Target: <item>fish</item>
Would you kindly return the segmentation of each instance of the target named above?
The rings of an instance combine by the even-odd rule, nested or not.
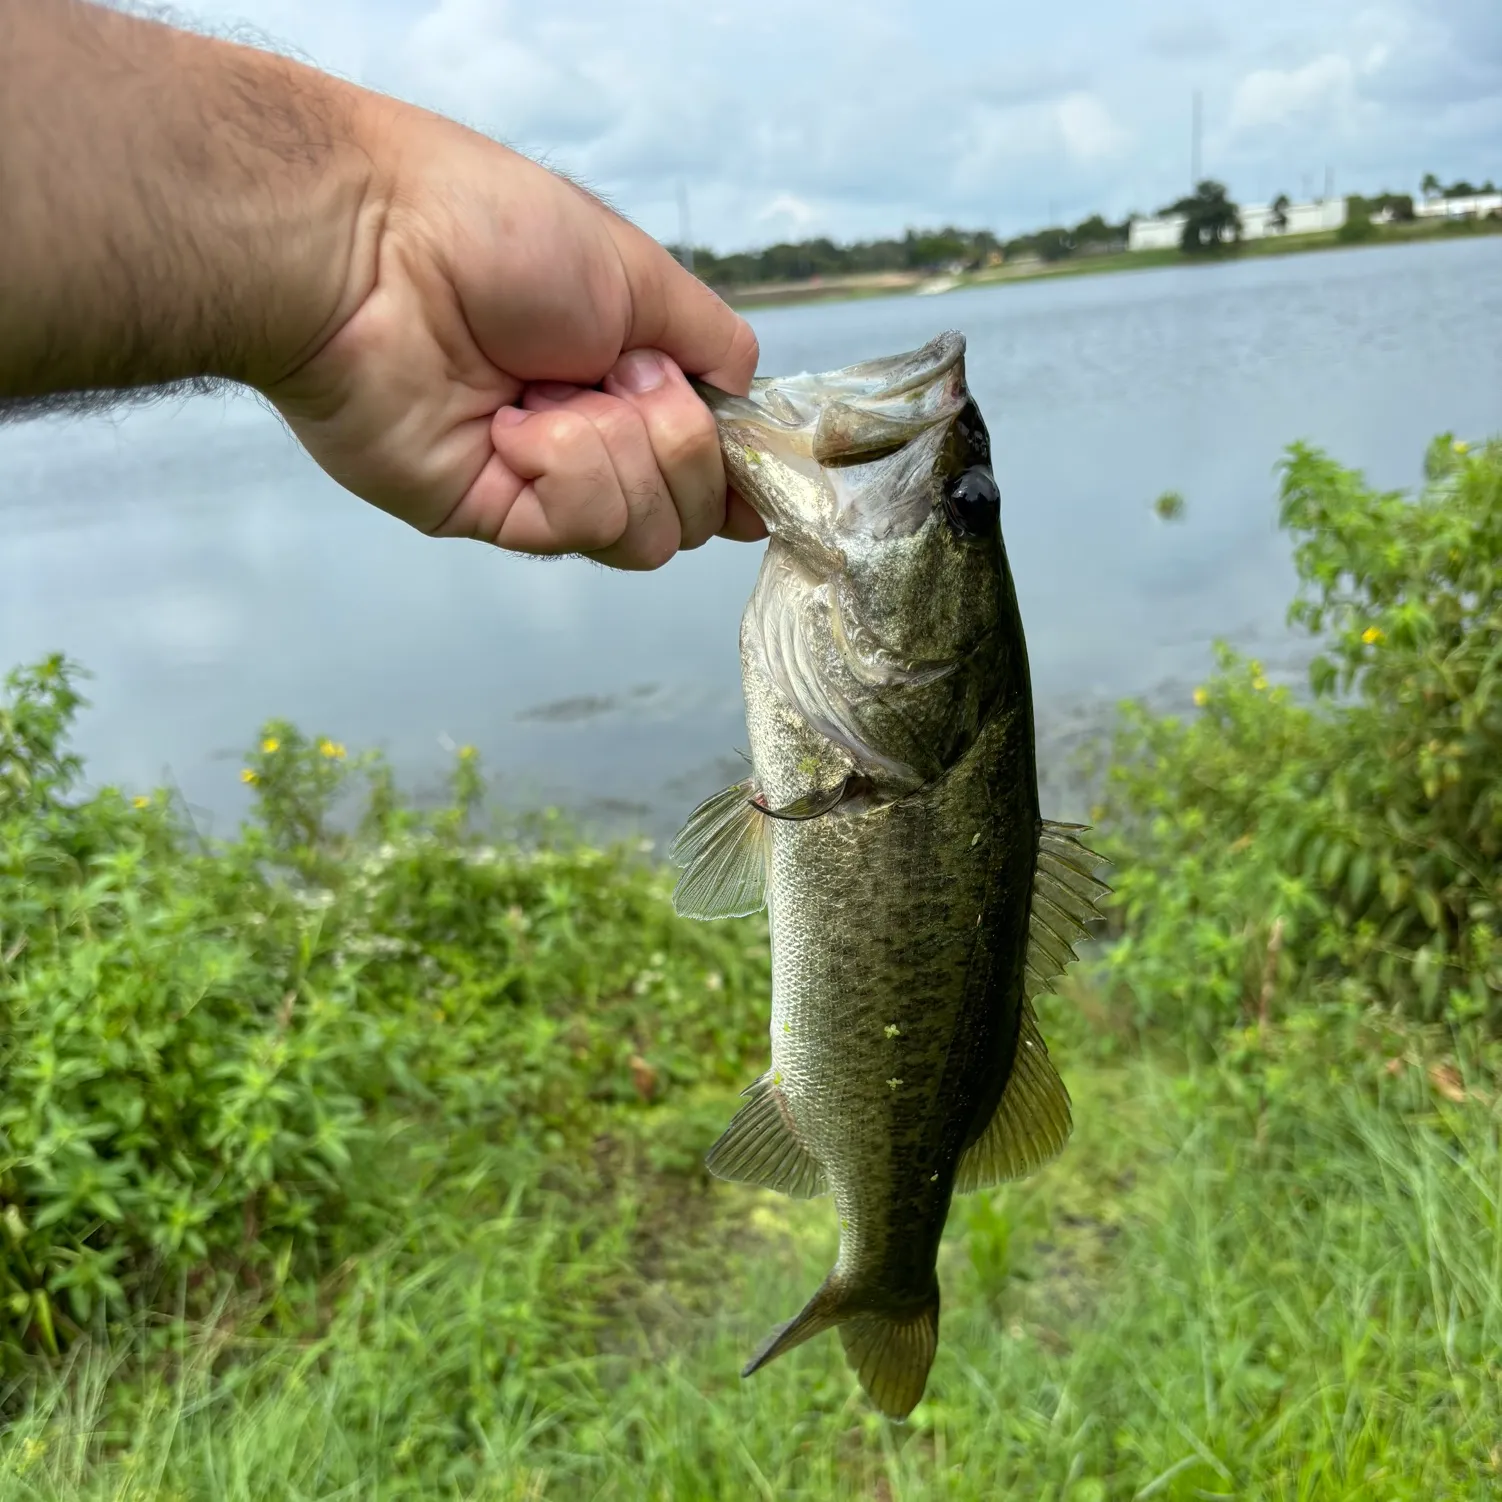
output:
[[[1057,981],[1099,916],[1101,859],[1079,842],[1083,828],[1040,817],[1032,699],[1023,625],[1002,534],[989,431],[965,381],[965,337],[948,331],[917,350],[823,374],[757,379],[746,397],[698,386],[715,419],[729,484],[763,516],[770,538],[741,624],[740,657],[750,751],[748,776],[695,808],[669,852],[682,869],[673,900],[681,915],[708,920],[768,911],[772,955],[771,1062],[705,1160],[714,1176],[803,1198],[831,1195],[840,1221],[836,1265],[798,1315],[772,1331],[745,1367],[746,1377],[820,1332],[836,1328],[863,1391],[890,1418],[905,1419],[923,1396],[937,1348],[940,1298],[936,1259],[953,1196],[1027,1174],[1058,1155],[1071,1132],[1071,1102],[1041,1034],[1033,1003]]]

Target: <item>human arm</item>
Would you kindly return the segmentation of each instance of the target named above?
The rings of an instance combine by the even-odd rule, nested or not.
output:
[[[73,0],[0,0],[0,200],[7,205],[0,247],[0,398],[25,400],[209,376],[244,382],[267,394],[320,464],[349,489],[431,534],[472,536],[528,552],[580,551],[625,567],[651,566],[717,532],[759,536],[756,519],[736,500],[728,516],[713,422],[680,373],[684,368],[725,389],[745,390],[756,361],[750,329],[649,238],[572,184],[465,128],[274,55],[184,33]],[[655,363],[660,384],[633,391],[632,374]]]

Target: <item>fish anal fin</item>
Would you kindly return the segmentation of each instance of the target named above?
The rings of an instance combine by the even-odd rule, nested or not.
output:
[[[742,1371],[742,1377],[748,1377],[783,1354],[835,1325],[841,1317],[840,1307],[844,1292],[842,1285],[836,1275],[831,1273],[798,1315],[775,1328],[762,1343]]]
[[[923,1395],[937,1347],[939,1296],[936,1287],[929,1303],[901,1313],[872,1311],[855,1316],[839,1324],[839,1334],[848,1360],[873,1404],[889,1417],[898,1420],[906,1419]]]
[[[1073,1129],[1068,1091],[1048,1055],[1031,1003],[1024,1002],[1016,1055],[1007,1086],[989,1123],[978,1139],[961,1155],[955,1181],[955,1191],[965,1193],[1024,1176],[1058,1156]]]
[[[1042,821],[1031,901],[1024,992],[1029,1000],[1050,990],[1054,982],[1076,957],[1074,945],[1089,936],[1093,925],[1101,919],[1100,902],[1111,890],[1093,874],[1103,860],[1075,838],[1085,827]]]
[[[670,848],[669,857],[685,869],[672,894],[675,910],[682,916],[706,920],[749,915],[765,906],[770,843],[765,816],[752,801],[757,794],[750,779],[712,796],[696,808]]]
[[[716,1177],[772,1189],[794,1198],[815,1198],[829,1190],[824,1169],[801,1141],[780,1089],[770,1075],[763,1075],[745,1092],[749,1099],[705,1157],[706,1166]]]

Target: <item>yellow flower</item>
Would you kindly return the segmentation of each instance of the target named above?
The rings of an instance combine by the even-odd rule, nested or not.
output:
[[[1204,707],[1208,698],[1206,690],[1202,687],[1197,687],[1193,692],[1193,702],[1198,707]]]
[[[341,760],[346,757],[346,749],[343,744],[334,742],[324,737],[318,743],[318,749],[321,755],[328,759]]]
[[[1261,692],[1266,690],[1268,686],[1267,679],[1259,673],[1254,677],[1253,682],[1254,690]]]
[[[259,779],[258,774],[252,769],[246,768],[241,771],[241,780],[243,784],[252,785],[258,783]]]
[[[1457,440],[1453,442],[1453,451],[1457,454],[1463,455],[1467,453],[1469,449],[1469,444],[1462,440]]]
[[[269,737],[262,741],[261,749],[264,754],[269,755],[275,754],[280,748],[280,742],[278,738],[274,737]]]
[[[151,797],[147,795],[137,795],[132,800],[133,807],[139,810],[145,809],[151,805]]]
[[[459,748],[458,755],[460,760],[465,761],[473,760],[477,755],[477,748],[472,745],[464,745]]]
[[[1383,640],[1385,635],[1380,628],[1373,625],[1367,627],[1363,632],[1361,638],[1362,642],[1368,645],[1373,645]]]

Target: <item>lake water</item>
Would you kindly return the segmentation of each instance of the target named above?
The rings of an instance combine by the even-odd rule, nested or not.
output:
[[[411,791],[431,792],[456,742],[480,747],[500,798],[519,806],[559,801],[598,827],[668,832],[694,800],[739,774],[734,749],[744,743],[735,640],[761,549],[716,543],[650,576],[615,574],[575,560],[534,563],[468,543],[429,541],[338,490],[254,400],[236,396],[0,429],[0,665],[63,649],[95,673],[78,738],[94,782],[178,786],[202,826],[225,833],[245,809],[238,757],[264,719],[281,715],[358,747],[382,747]],[[820,369],[912,348],[947,326],[968,333],[970,382],[991,429],[1003,499],[1003,522],[1028,634],[1043,743],[1046,814],[1078,815],[1079,793],[1061,773],[1068,749],[1107,720],[1111,702],[1131,694],[1184,705],[1218,635],[1257,652],[1281,675],[1300,677],[1304,652],[1282,627],[1292,583],[1287,541],[1276,530],[1276,461],[1287,442],[1306,437],[1390,487],[1415,483],[1425,443],[1441,429],[1476,437],[1502,431],[1502,237],[962,290],[955,293],[759,311],[764,373]],[[1159,523],[1150,503],[1170,487],[1187,499],[1182,523]]]

